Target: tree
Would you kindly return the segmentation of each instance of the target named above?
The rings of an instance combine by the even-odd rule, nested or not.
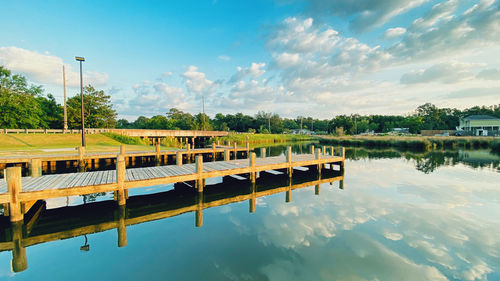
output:
[[[10,71],[0,66],[0,128],[38,128],[44,125],[42,118],[43,112],[36,98],[43,92],[40,86],[28,85],[25,77],[20,75],[12,75]]]
[[[116,122],[117,112],[114,110],[110,101],[110,96],[106,95],[103,90],[97,90],[89,84],[88,86],[84,87],[84,109],[85,127],[90,128],[115,128],[117,121]],[[67,100],[68,124],[70,128],[80,128],[81,120],[81,99],[79,94]]]
[[[38,96],[36,99],[42,112],[41,119],[42,117],[42,124],[41,124],[43,128],[62,129],[63,127],[63,107],[56,103],[54,96],[52,94],[48,94],[46,98],[42,96]]]

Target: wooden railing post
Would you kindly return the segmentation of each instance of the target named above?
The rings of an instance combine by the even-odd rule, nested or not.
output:
[[[42,164],[41,159],[31,159],[30,164],[30,176],[34,178],[38,177],[42,175]]]
[[[85,157],[85,147],[81,146],[79,147],[78,148],[79,157],[78,164],[78,171],[80,172],[84,172],[86,168]]]
[[[314,145],[311,145],[311,154],[315,155],[313,154],[315,154],[315,149]]]
[[[224,152],[224,161],[230,161],[230,151],[229,149],[225,149]]]
[[[264,147],[260,149],[261,158],[265,158],[266,156],[266,147],[265,149]]]
[[[334,146],[332,146],[330,147],[331,151],[331,155],[333,158],[334,154]]]
[[[326,146],[322,146],[322,155],[326,155]]]
[[[125,157],[126,150],[124,145],[121,145],[120,148],[120,155],[124,156]]]
[[[250,179],[252,183],[255,183],[256,179],[255,164],[256,166],[256,156],[255,152],[253,152],[250,154],[249,161],[249,167],[251,168],[250,173]]]
[[[195,160],[196,172],[198,176],[198,178],[196,181],[198,192],[203,192],[204,182],[203,177],[202,179],[203,167],[203,156],[201,155],[197,155]]]
[[[250,149],[250,145],[247,139],[246,146],[246,151],[248,157],[249,155]]]
[[[345,158],[345,147],[341,147],[342,157],[343,161]]]
[[[316,151],[316,154],[315,159],[318,160],[321,160],[321,149],[318,148]],[[318,161],[317,167],[319,175],[320,173],[321,175],[321,172],[322,164],[318,163],[320,162]]]
[[[234,142],[233,146],[234,152],[234,157],[235,161],[237,158],[237,154],[238,150],[237,149],[237,142]]]
[[[22,221],[24,218],[21,208],[21,203],[19,200],[19,194],[22,190],[21,173],[21,167],[10,167],[5,170],[5,175],[8,187],[8,191],[10,196],[9,208],[10,216],[10,221],[15,222]]]
[[[121,206],[126,204],[126,198],[124,188],[125,178],[126,174],[125,161],[123,156],[122,155],[118,155],[116,162],[116,170],[117,190],[117,195],[118,205]]]
[[[215,161],[216,161],[216,146],[215,142],[213,143],[212,144],[212,160]]]
[[[158,167],[159,166],[161,161],[160,156],[161,158],[160,153],[160,141],[158,140],[156,144],[155,159],[155,163]]]
[[[176,165],[178,166],[182,166],[183,162],[183,155],[181,151],[177,151],[176,154]]]

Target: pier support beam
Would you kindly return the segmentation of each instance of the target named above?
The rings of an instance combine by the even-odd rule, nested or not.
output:
[[[123,205],[118,207],[116,211],[116,219],[118,223],[117,231],[118,237],[118,242],[117,240],[118,247],[123,247],[127,245],[127,233],[125,221],[126,217],[126,206]]]
[[[42,164],[41,159],[31,159],[30,164],[30,176],[34,178],[38,177],[42,175]]]
[[[286,191],[286,203],[288,203],[292,201],[291,190],[287,190],[289,191]]]
[[[250,155],[249,160],[249,167],[251,168],[250,173],[250,179],[252,183],[255,183],[256,179],[255,165],[256,163],[256,155],[253,151]]]
[[[12,270],[17,273],[26,270],[28,266],[27,262],[26,249],[23,247],[22,242],[23,234],[22,236],[23,222],[14,222],[11,227],[12,231],[12,239],[13,243],[12,256]]]
[[[199,193],[197,197],[197,207],[195,217],[195,226],[198,227],[202,227],[203,225],[203,194],[201,193]]]
[[[197,155],[195,160],[196,172],[198,174],[198,178],[196,181],[196,186],[198,190],[198,192],[203,192],[204,184],[204,179],[202,178],[203,168],[203,159],[202,155]]]
[[[291,178],[293,173],[292,162],[292,150],[291,146],[289,146],[287,147],[286,160],[288,164],[287,171],[287,172],[290,178]]]
[[[10,219],[11,222],[16,222],[23,221],[24,217],[21,208],[21,203],[19,200],[19,194],[22,190],[21,177],[21,167],[10,167],[5,170],[5,175],[8,187],[8,190],[10,197],[9,209]]]
[[[251,188],[251,197],[249,201],[249,212],[251,213],[255,213],[256,207],[256,195],[255,197],[256,187],[255,182],[253,182]]]
[[[237,151],[238,153],[237,146],[237,142],[235,142],[233,146],[234,154],[234,158],[236,161],[237,157]]]
[[[316,151],[315,159],[317,160],[321,160],[321,149],[318,148]],[[322,164],[318,163],[317,166],[319,176],[321,176]]]
[[[116,169],[117,189],[117,197],[118,205],[121,206],[126,204],[126,197],[124,189],[125,175],[126,174],[125,161],[123,156],[119,155],[117,158],[116,165]]]
[[[178,151],[177,153],[176,151],[176,165],[178,166],[182,166],[183,162],[183,156],[182,152]]]

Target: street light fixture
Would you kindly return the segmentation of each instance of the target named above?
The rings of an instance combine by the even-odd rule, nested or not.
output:
[[[80,62],[80,78],[81,98],[81,126],[82,142],[82,146],[85,147],[86,145],[85,139],[84,122],[84,114],[83,95],[83,85],[82,66],[82,62],[85,61],[84,57],[80,57],[76,56],[75,59]]]

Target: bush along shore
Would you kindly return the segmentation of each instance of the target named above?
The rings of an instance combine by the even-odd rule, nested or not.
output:
[[[489,148],[496,153],[500,153],[500,139],[491,137],[421,137],[385,136],[344,136],[340,137],[324,136],[319,138],[320,143],[325,144],[360,147],[387,148],[392,147],[402,149],[407,149],[423,151],[434,149],[455,149],[459,148],[472,149],[485,149]]]
[[[235,142],[239,144],[246,144],[247,141],[252,144],[278,143],[292,142],[301,141],[317,141],[318,139],[317,137],[305,135],[296,135],[274,134],[238,134],[234,133],[224,137],[217,137],[213,139],[213,143],[219,141],[221,144],[229,142],[233,143]]]

